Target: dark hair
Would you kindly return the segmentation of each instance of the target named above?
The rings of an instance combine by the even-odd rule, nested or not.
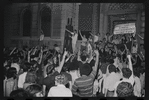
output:
[[[35,97],[35,94],[42,91],[42,87],[41,86],[37,84],[35,84],[28,86],[26,89],[26,90],[31,96]]]
[[[69,66],[67,67],[69,67],[69,71],[78,70],[79,66],[79,62],[76,60],[72,62],[71,62]]]
[[[108,62],[111,64],[115,63],[114,62],[114,60],[112,60],[116,58],[113,57],[113,59],[109,59]]]
[[[109,68],[109,73],[114,72],[116,72],[116,68],[112,63],[110,66],[109,64],[108,70]]]
[[[29,93],[23,89],[17,89],[19,90],[15,90],[10,93],[10,97],[30,97]]]
[[[17,73],[17,72],[16,68],[12,67],[10,67],[7,71],[7,76],[6,74],[7,78],[13,78],[11,77],[15,78]]]
[[[27,62],[25,62],[22,67],[23,71],[26,72],[31,68],[31,64]]]
[[[128,68],[122,68],[123,77],[128,78],[132,75],[132,71]]]
[[[13,57],[13,63],[18,63],[19,62],[19,58],[17,57]]]
[[[82,61],[86,61],[87,57],[86,55],[81,55],[81,57],[80,57]]]
[[[83,75],[87,75],[87,76],[91,73],[92,69],[92,68],[89,64],[85,63],[87,64],[83,64],[83,66],[80,66],[80,75],[82,76]]]
[[[25,83],[36,83],[37,77],[36,73],[34,72],[29,71],[28,73],[27,71],[26,80],[25,78]]]
[[[128,97],[133,96],[133,85],[132,87],[131,83],[126,82],[122,82],[117,86],[117,90],[116,90],[118,97]]]
[[[140,69],[138,68],[134,68],[133,71],[134,75],[138,77],[139,79],[140,75]]]
[[[54,47],[58,47],[58,45],[56,44],[54,44]]]

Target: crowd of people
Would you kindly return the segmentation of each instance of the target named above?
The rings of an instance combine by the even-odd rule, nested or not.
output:
[[[137,35],[133,36],[132,34],[122,34],[116,35],[108,33],[106,35],[102,40],[100,34],[96,35],[89,33],[91,34],[89,38],[86,38],[86,36],[81,34],[81,30],[77,32],[75,29],[75,32],[70,32],[72,35],[72,51],[65,47],[62,53],[60,49],[56,43],[53,49],[49,49],[48,46],[40,45],[31,48],[24,46],[21,48],[14,47],[12,50],[5,47],[3,52],[4,54],[3,70],[4,74],[3,81],[4,92],[4,97],[128,97],[132,96],[137,97],[145,97],[145,58],[144,53],[145,53],[143,44],[139,45],[137,41]],[[80,35],[82,39],[81,45],[80,45],[78,50],[76,49],[77,37],[75,37]]]

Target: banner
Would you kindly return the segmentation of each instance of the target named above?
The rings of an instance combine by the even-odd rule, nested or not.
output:
[[[136,28],[135,23],[129,23],[125,24],[120,24],[115,26],[114,30],[114,34],[121,34],[134,33],[136,32]]]

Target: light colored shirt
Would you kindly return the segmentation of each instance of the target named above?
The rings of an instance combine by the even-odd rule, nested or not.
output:
[[[114,86],[116,82],[120,81],[120,80],[122,77],[120,74],[113,72],[109,74],[110,75],[106,77],[105,82],[105,88],[109,90],[109,91],[113,91],[114,90]]]
[[[74,83],[75,79],[79,78],[78,72],[76,71],[70,71],[69,73],[72,77],[72,86]]]
[[[145,86],[145,73],[141,74],[140,75],[141,88],[142,90]]]
[[[51,87],[50,91],[49,89],[48,97],[72,97],[72,93],[70,89],[67,88],[63,85],[59,85]]]
[[[94,42],[97,42],[98,40],[98,36],[96,35],[94,35]]]
[[[44,34],[40,35],[40,40],[41,42],[44,38]]]
[[[137,53],[138,46],[135,47],[134,45],[132,48],[132,53]]]
[[[76,34],[72,36],[72,44],[76,44],[76,43],[78,39],[78,34]]]
[[[12,63],[11,66],[11,67],[16,68],[17,72],[17,75],[20,69],[20,66],[16,63]]]
[[[112,43],[117,44],[119,44],[119,41],[116,39],[112,41]]]
[[[134,77],[135,82],[134,89],[134,95],[138,97],[141,97],[141,83],[139,78],[138,77]]]
[[[23,88],[23,84],[24,84],[26,78],[27,72],[25,72],[19,76],[18,81],[18,88]]]

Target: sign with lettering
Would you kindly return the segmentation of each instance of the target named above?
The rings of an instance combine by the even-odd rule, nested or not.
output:
[[[121,34],[134,33],[136,32],[136,28],[135,23],[129,23],[125,24],[120,24],[115,26],[114,30],[114,34]]]

